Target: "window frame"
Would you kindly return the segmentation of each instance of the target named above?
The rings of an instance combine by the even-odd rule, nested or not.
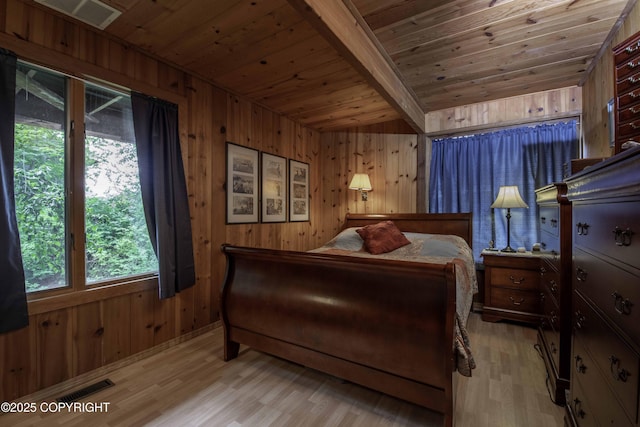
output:
[[[31,67],[40,68],[46,71],[63,75],[66,79],[65,116],[64,142],[65,146],[65,179],[64,183],[65,203],[65,236],[67,283],[63,286],[51,289],[38,290],[26,293],[30,314],[36,314],[119,295],[123,295],[156,288],[158,284],[158,272],[149,272],[114,278],[88,283],[86,276],[85,179],[85,91],[86,83],[90,83],[123,93],[129,96],[131,91],[99,79],[81,79],[48,67],[20,59],[19,61]]]

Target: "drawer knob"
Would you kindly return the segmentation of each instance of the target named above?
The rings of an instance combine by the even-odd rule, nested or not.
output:
[[[584,366],[583,360],[580,355],[576,355],[575,358],[575,368],[577,372],[581,374],[585,374],[587,368],[585,364]]]
[[[576,270],[576,277],[579,282],[586,282],[588,273],[583,268],[579,267],[577,267]]]
[[[586,415],[585,411],[581,408],[582,403],[579,399],[575,398],[573,402],[574,414],[580,418],[584,419]]]
[[[520,306],[525,300],[524,298],[520,298],[517,302],[514,298],[510,296],[509,298],[511,301],[513,305]]]
[[[610,371],[613,378],[617,381],[626,382],[631,373],[625,369],[620,367],[620,359],[614,355],[609,356],[610,366]]]
[[[577,310],[575,314],[576,316],[576,329],[580,329],[583,327],[585,320],[586,322],[586,317],[582,314],[580,310]]]
[[[629,299],[625,298],[615,290],[611,295],[614,300],[614,307],[617,313],[624,315],[629,315],[633,304]]]
[[[613,231],[615,243],[617,246],[631,246],[631,236],[635,233],[631,229],[627,228],[626,230],[622,230],[617,225]]]
[[[524,277],[520,277],[520,279],[516,279],[513,275],[510,275],[509,278],[512,282],[513,283],[517,285],[520,284],[525,281],[525,279]]]
[[[635,44],[637,45],[632,45],[626,48],[625,51],[628,53],[626,54],[631,54],[636,51],[640,48],[640,42],[639,42]]]
[[[555,294],[557,292],[558,288],[558,286],[555,280],[551,280],[550,283],[550,289],[553,294]]]
[[[577,234],[580,235],[588,235],[589,224],[587,223],[578,222],[576,225],[577,229]]]

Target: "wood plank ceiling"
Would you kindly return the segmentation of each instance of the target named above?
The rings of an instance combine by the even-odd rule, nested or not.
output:
[[[230,91],[318,130],[331,130],[403,119],[417,132],[424,132],[424,113],[428,111],[579,84],[616,22],[636,0],[247,0],[104,0],[123,13],[104,31]]]

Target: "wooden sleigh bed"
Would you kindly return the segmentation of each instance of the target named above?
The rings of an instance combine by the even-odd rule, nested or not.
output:
[[[228,361],[237,357],[241,344],[423,406],[442,414],[444,426],[453,426],[456,367],[459,346],[456,280],[460,274],[455,262],[435,263],[361,256],[347,256],[324,252],[300,252],[252,248],[223,245],[222,249],[227,258],[227,269],[221,293],[221,312],[225,336],[224,359]],[[471,214],[378,214],[374,215],[348,214],[344,226],[345,230],[390,220],[405,233],[449,234],[462,237],[466,242],[471,242]]]

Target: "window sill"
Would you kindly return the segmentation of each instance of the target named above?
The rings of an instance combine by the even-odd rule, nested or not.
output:
[[[156,276],[147,276],[140,278],[135,278],[125,279],[121,282],[104,285],[93,285],[82,290],[78,291],[68,288],[59,291],[53,295],[49,292],[32,295],[28,295],[28,309],[29,315],[39,314],[107,299],[119,296],[157,289],[158,281]]]

